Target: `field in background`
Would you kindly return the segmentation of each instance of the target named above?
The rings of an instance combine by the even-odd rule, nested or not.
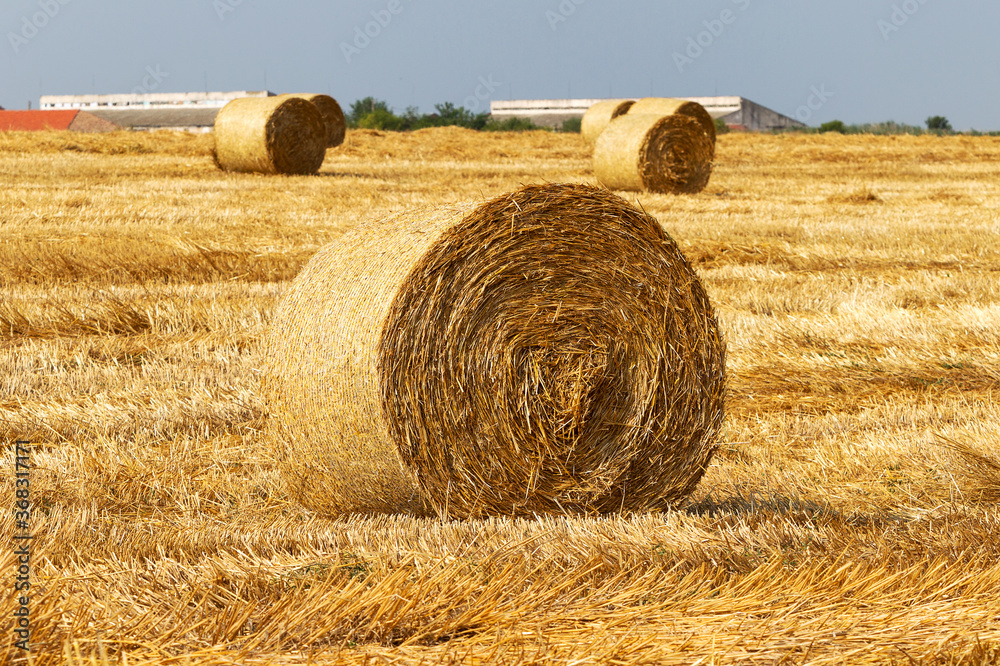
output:
[[[211,163],[211,138],[168,134],[0,134],[0,439],[4,443],[0,496],[13,499],[13,439],[34,441],[34,664],[99,661],[142,663],[429,663],[903,663],[982,663],[1000,655],[1000,138],[732,134],[720,137],[715,174],[699,196],[624,195],[657,217],[694,263],[716,307],[729,344],[730,398],[724,442],[694,497],[672,513],[619,517],[440,523],[399,517],[324,519],[289,503],[273,468],[277,443],[262,439],[258,344],[281,292],[313,252],[361,220],[403,208],[490,197],[531,182],[593,182],[588,150],[579,135],[482,133],[446,127],[403,134],[353,131],[314,178],[222,174]],[[3,661],[18,657],[10,635],[15,557],[9,545],[0,554]],[[0,516],[4,536],[15,532],[11,510]]]

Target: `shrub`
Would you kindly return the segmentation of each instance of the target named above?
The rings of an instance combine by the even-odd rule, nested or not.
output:
[[[357,120],[356,127],[366,129],[385,130],[398,131],[403,129],[403,119],[397,116],[387,109],[378,108],[374,111],[370,112]]]
[[[563,121],[560,131],[572,133],[580,133],[582,125],[582,117],[577,118],[571,118]]]
[[[715,118],[714,123],[717,135],[729,133],[731,130],[729,126],[720,118]]]
[[[541,129],[531,121],[526,119],[516,117],[513,117],[502,120],[498,120],[490,118],[482,129],[489,131],[525,131]]]
[[[878,123],[870,123],[850,126],[849,130],[853,133],[857,133],[881,135],[921,135],[926,132],[922,127],[908,125],[891,120]]]
[[[848,130],[844,122],[840,120],[833,120],[820,125],[819,130],[822,133],[831,132],[835,132],[843,134]]]

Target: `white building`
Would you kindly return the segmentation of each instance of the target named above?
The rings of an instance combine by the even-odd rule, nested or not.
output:
[[[730,127],[755,131],[764,131],[792,127],[804,127],[799,121],[739,96],[723,96],[721,97],[698,97],[680,98],[701,104],[713,118],[720,118]],[[558,127],[567,119],[582,118],[586,110],[602,99],[558,99],[556,100],[515,100],[491,102],[491,116],[497,120],[502,120],[514,117],[530,120],[540,126]]]

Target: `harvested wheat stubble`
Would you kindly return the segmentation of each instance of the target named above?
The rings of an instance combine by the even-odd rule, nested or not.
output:
[[[280,97],[292,97],[306,100],[313,103],[319,111],[325,124],[327,136],[327,147],[335,147],[342,144],[346,135],[346,120],[339,103],[329,95],[301,93],[297,94],[285,94]]]
[[[276,96],[264,98],[242,98],[233,100],[220,110],[214,125],[216,163],[224,170],[273,174],[312,174],[318,171],[324,159],[327,141],[326,129],[320,112],[314,104],[302,99]]]
[[[634,103],[635,100],[607,99],[590,106],[584,115],[581,124],[581,133],[583,137],[589,144],[593,145],[604,130],[613,119],[625,114]]]
[[[704,189],[710,179],[712,168],[712,153],[710,141],[696,121],[684,115],[656,116],[643,116],[627,114],[612,121],[599,138],[594,150],[594,172],[598,180],[608,188],[626,190],[646,190],[659,193],[697,193]]]
[[[670,506],[693,490],[711,457],[723,415],[725,349],[707,294],[682,253],[656,220],[604,189],[581,185],[529,186],[487,202],[402,213],[361,225],[318,252],[292,284],[276,312],[267,340],[264,388],[269,403],[269,431],[283,452],[283,472],[292,496],[308,507],[327,514],[436,511],[454,517],[655,510]]]
[[[691,117],[699,123],[710,140],[712,147],[712,155],[714,159],[714,148],[716,141],[716,130],[714,120],[704,107],[698,103],[685,100],[669,98],[644,98],[637,100],[626,112],[633,115],[657,115],[661,116],[674,115],[682,115]]]

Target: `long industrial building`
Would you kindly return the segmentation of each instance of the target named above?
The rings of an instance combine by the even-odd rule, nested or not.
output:
[[[211,132],[218,111],[231,100],[244,97],[266,97],[275,95],[269,91],[233,91],[229,92],[167,93],[104,95],[48,95],[40,97],[40,105],[42,110],[82,110],[127,129],[140,130],[176,130],[196,132]]]
[[[755,131],[766,131],[794,127],[804,127],[803,123],[742,97],[736,96],[694,97],[680,98],[702,104],[713,118],[720,118],[731,128]],[[491,102],[491,116],[498,120],[516,117],[529,120],[540,126],[557,127],[567,120],[582,117],[586,110],[602,99],[557,99],[553,100],[515,100]]]

